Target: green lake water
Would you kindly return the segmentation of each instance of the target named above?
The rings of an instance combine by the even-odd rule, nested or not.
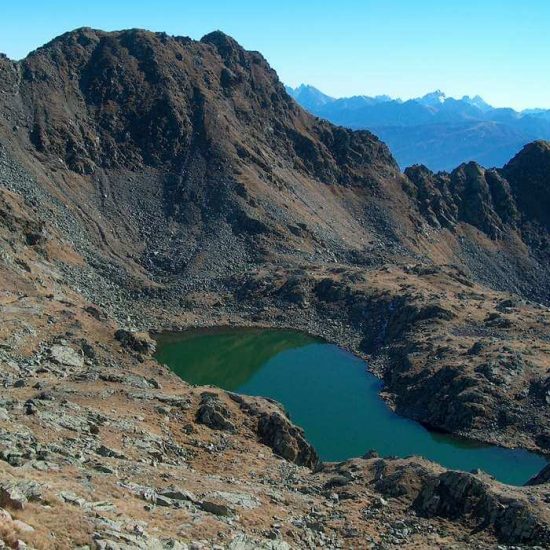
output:
[[[193,330],[175,334],[165,334],[158,337],[157,360],[166,364],[184,380],[197,385],[215,385],[230,391],[273,398],[284,405],[293,422],[301,426],[323,460],[336,461],[361,456],[373,448],[382,456],[401,456],[420,455],[450,468],[467,471],[478,468],[509,484],[521,485],[546,465],[545,457],[522,450],[513,450],[479,444],[442,434],[431,432],[418,423],[401,417],[390,410],[380,397],[381,382],[366,370],[366,363],[348,352],[299,332],[287,330],[218,328]]]

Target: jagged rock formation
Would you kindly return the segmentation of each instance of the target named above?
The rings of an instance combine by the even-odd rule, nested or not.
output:
[[[550,145],[545,142],[535,142],[528,145],[502,169],[486,170],[474,162],[462,165],[449,174],[443,173],[434,174],[423,166],[414,166],[405,170],[406,174],[416,187],[416,197],[420,204],[420,210],[435,227],[452,227],[461,222],[466,223],[478,228],[493,239],[502,238],[507,231],[534,224],[541,227],[544,232],[548,227],[548,208],[549,204],[548,181],[548,174],[550,167]]]
[[[388,485],[364,485],[382,468],[377,460],[367,460],[353,499],[319,466],[316,452],[278,406],[261,399],[254,402],[213,389],[190,388],[151,359],[153,343],[144,331],[201,324],[253,324],[301,328],[369,356],[371,368],[385,380],[388,400],[402,413],[435,427],[486,441],[549,452],[550,446],[548,307],[550,272],[548,257],[548,143],[531,144],[500,171],[465,164],[449,174],[435,174],[419,166],[401,174],[385,145],[371,134],[335,127],[306,114],[292,101],[260,53],[246,51],[222,32],[211,33],[199,41],[136,30],[109,33],[83,28],[57,38],[19,62],[0,57],[0,274],[2,278],[0,372],[5,390],[0,405],[1,474],[17,492],[31,479],[47,493],[23,509],[20,519],[35,530],[25,532],[12,501],[5,540],[12,544],[19,538],[47,547],[84,545],[172,548],[202,539],[230,547],[288,547],[338,546],[362,547],[374,543],[462,543],[465,530],[480,519],[474,543],[489,547],[496,541],[546,544],[544,483],[523,489],[510,489],[484,477],[449,473],[426,463],[420,475],[413,460],[394,463],[416,488],[415,497],[376,504]],[[501,508],[498,495],[511,492],[522,506]],[[398,528],[412,509],[424,516]],[[528,517],[529,528],[519,529],[520,517]],[[70,517],[70,531],[59,522]]]

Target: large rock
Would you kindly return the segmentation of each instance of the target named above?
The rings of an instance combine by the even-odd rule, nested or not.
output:
[[[214,392],[203,392],[201,395],[201,401],[196,416],[197,422],[205,425],[212,429],[234,432],[235,430],[235,425],[230,421],[231,413],[227,407]]]
[[[10,508],[16,510],[23,510],[27,504],[28,500],[24,493],[15,486],[0,486],[0,506],[4,508]]]
[[[303,430],[293,424],[284,416],[280,412],[263,413],[258,420],[258,432],[261,442],[271,447],[276,454],[294,463],[312,468],[316,467],[319,461],[318,455],[312,445],[305,439]]]
[[[40,501],[42,497],[42,488],[37,482],[31,480],[27,481],[16,481],[10,482],[6,481],[0,482],[0,508],[8,508],[16,510],[23,510],[29,501]]]
[[[83,356],[73,349],[67,346],[59,345],[53,345],[50,349],[50,356],[51,360],[61,365],[75,367],[82,367],[84,363],[84,359]]]
[[[156,343],[154,339],[150,337],[147,333],[132,332],[122,329],[120,329],[115,332],[115,339],[121,343],[123,347],[140,353],[153,354],[156,348]]]

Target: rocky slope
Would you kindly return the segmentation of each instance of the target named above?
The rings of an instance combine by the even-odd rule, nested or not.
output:
[[[548,485],[539,482],[524,488],[505,487],[484,475],[450,472],[420,459],[358,459],[338,465],[319,465],[315,451],[275,404],[184,384],[151,358],[152,341],[140,331],[218,324],[285,326],[308,330],[370,358],[370,367],[386,381],[385,397],[398,411],[439,429],[499,444],[550,452],[549,346],[548,177],[550,146],[541,142],[530,145],[498,172],[469,163],[446,175],[415,166],[402,175],[384,144],[367,132],[352,132],[315,119],[296,106],[260,54],[246,51],[220,31],[198,41],[135,30],[109,33],[83,28],[55,39],[20,62],[0,58],[0,215],[1,327],[0,372],[4,389],[0,405],[2,538],[14,547],[21,539],[38,548],[71,548],[82,544],[103,548],[239,548],[491,546],[495,543],[548,545]]]

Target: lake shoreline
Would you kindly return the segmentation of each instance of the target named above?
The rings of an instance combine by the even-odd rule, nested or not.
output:
[[[347,460],[364,455],[371,450],[384,457],[395,456],[404,457],[415,455],[437,462],[445,467],[465,471],[483,469],[503,483],[522,485],[539,472],[547,463],[542,455],[531,454],[527,451],[487,445],[473,440],[435,432],[410,419],[403,418],[390,409],[381,397],[382,382],[369,372],[365,361],[337,346],[303,332],[280,329],[253,327],[215,326],[156,335],[158,344],[156,358],[167,365],[186,382],[199,386],[217,386],[227,391],[274,399],[288,411],[293,422],[304,429],[305,435],[317,449],[322,460],[328,462]]]

